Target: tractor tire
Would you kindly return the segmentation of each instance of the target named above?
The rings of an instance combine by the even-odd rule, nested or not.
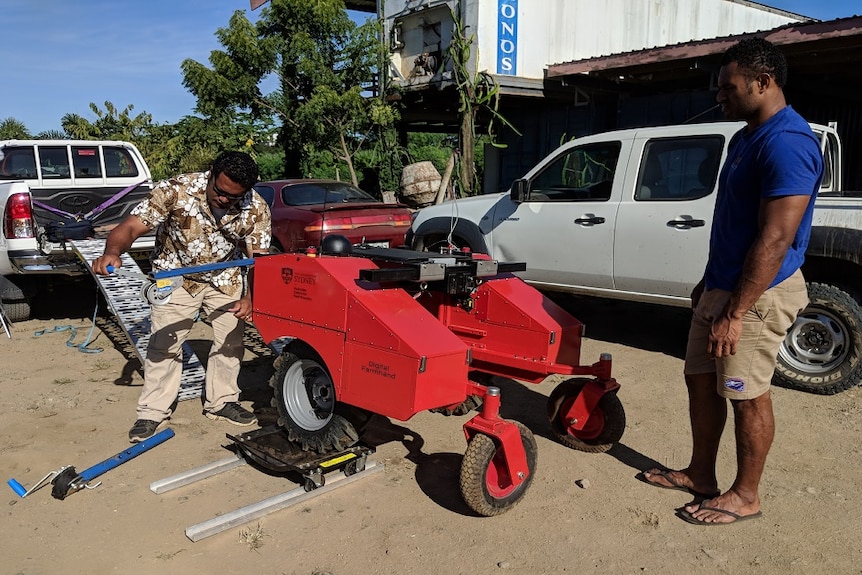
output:
[[[547,413],[554,437],[565,446],[580,451],[595,453],[604,453],[620,440],[624,432],[626,419],[623,407],[615,392],[604,394],[589,417],[587,424],[583,429],[578,430],[564,420],[564,416],[590,379],[576,379],[565,380],[553,390],[547,402]]]
[[[824,395],[831,395],[858,385],[862,376],[862,306],[859,299],[851,291],[840,286],[809,282],[808,289],[810,304],[799,315],[780,347],[773,382],[779,386]]]
[[[323,454],[344,450],[356,444],[371,416],[370,412],[338,402],[331,376],[320,358],[301,347],[295,349],[299,354],[286,350],[277,358],[274,365],[276,371],[269,383],[274,390],[273,405],[279,413],[278,425],[285,429],[289,440],[300,445],[303,450]]]
[[[518,428],[526,455],[528,475],[522,483],[515,487],[507,473],[501,450],[490,436],[479,433],[472,438],[465,453],[461,467],[459,484],[462,497],[470,508],[480,515],[488,517],[498,515],[514,507],[524,496],[534,477],[537,463],[537,444],[531,431],[524,425],[516,421],[512,421]]]

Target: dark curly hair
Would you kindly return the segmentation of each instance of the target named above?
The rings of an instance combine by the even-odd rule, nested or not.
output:
[[[221,154],[213,161],[211,172],[213,179],[217,178],[219,174],[223,173],[233,181],[243,186],[247,189],[251,188],[258,181],[259,173],[259,169],[253,158],[244,152],[228,151]]]
[[[724,66],[736,61],[740,73],[749,79],[754,79],[758,74],[766,73],[773,77],[777,85],[783,88],[787,80],[787,64],[784,56],[771,42],[759,37],[755,37],[740,41],[725,52],[720,65]]]

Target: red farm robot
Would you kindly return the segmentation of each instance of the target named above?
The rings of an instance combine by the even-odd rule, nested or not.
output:
[[[533,478],[537,457],[536,441],[525,425],[499,417],[500,388],[482,384],[491,374],[537,384],[553,373],[576,376],[558,385],[548,399],[548,416],[556,439],[574,450],[604,452],[622,437],[625,415],[616,393],[620,385],[611,377],[611,357],[605,353],[592,365],[579,365],[584,325],[512,273],[526,268],[523,263],[501,263],[482,255],[457,252],[444,254],[351,246],[329,236],[322,244],[321,253],[285,254],[256,258],[254,274],[254,322],[265,342],[285,341],[272,382],[280,432],[306,453],[328,454],[353,448],[372,413],[403,421],[424,410],[463,414],[480,405],[479,412],[462,426],[468,443],[460,474],[460,490],[469,507],[485,517],[502,513],[521,500]]]

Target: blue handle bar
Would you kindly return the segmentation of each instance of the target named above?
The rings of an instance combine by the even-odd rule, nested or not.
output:
[[[168,428],[100,463],[85,470],[73,478],[66,476],[66,481],[62,485],[73,492],[84,487],[91,480],[166,441],[174,436],[174,431]],[[32,488],[31,492],[41,488],[49,478],[53,484],[59,478],[64,476],[64,472],[70,470],[72,474],[76,470],[70,466],[50,473]],[[6,482],[18,496],[25,497],[29,491],[19,482],[12,477]],[[56,498],[64,499],[54,493],[52,493]]]
[[[7,483],[19,497],[23,497],[27,491],[15,478],[7,480]]]
[[[148,274],[154,279],[164,279],[189,274],[220,270],[229,268],[250,266],[254,264],[254,258],[246,258],[244,259],[234,260],[181,268]],[[114,273],[116,268],[109,264],[106,268],[109,273]]]
[[[171,428],[167,428],[153,436],[121,452],[114,456],[79,473],[80,478],[87,482],[115,468],[142,453],[166,441],[174,436],[174,432]]]

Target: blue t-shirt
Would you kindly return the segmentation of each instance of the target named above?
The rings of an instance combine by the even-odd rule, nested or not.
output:
[[[776,285],[790,276],[802,265],[809,238],[815,199],[823,173],[823,160],[818,140],[805,120],[788,105],[780,111],[750,133],[744,128],[733,136],[729,145],[727,158],[719,177],[719,185],[710,240],[710,252],[705,275],[706,288],[733,291],[738,284],[747,254],[759,232],[758,216],[761,199],[792,195],[812,196],[792,243],[786,254],[780,269],[769,287]]]

